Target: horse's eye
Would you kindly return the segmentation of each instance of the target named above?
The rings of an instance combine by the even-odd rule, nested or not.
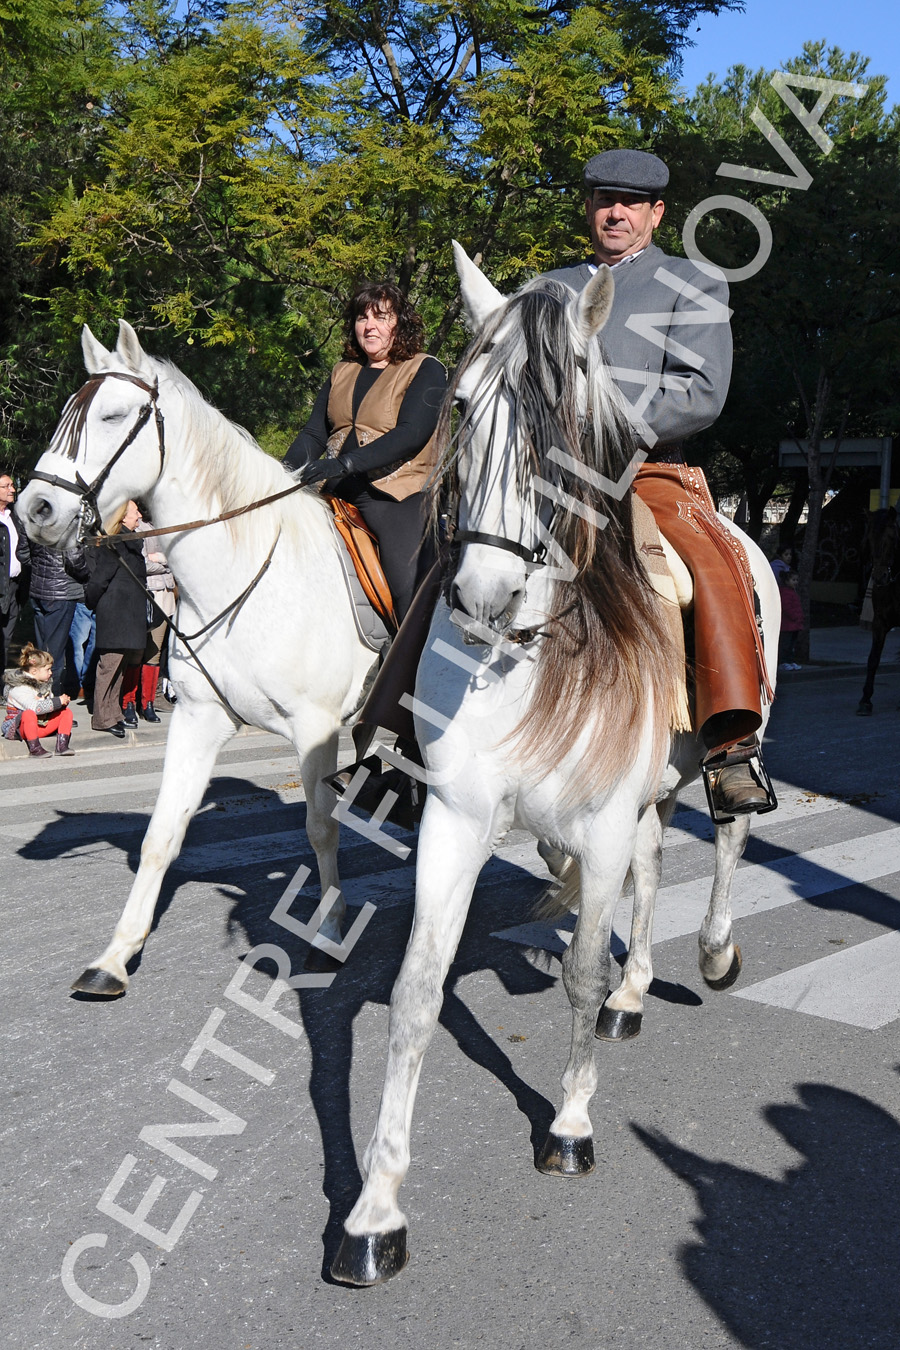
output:
[[[105,423],[113,423],[120,422],[125,419],[126,411],[118,411],[105,414],[102,414],[101,421]]]

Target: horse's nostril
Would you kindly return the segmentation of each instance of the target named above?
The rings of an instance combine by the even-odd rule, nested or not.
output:
[[[467,617],[471,617],[470,612],[462,598],[461,594],[456,582],[454,582],[451,587],[450,593],[451,611],[458,611]]]
[[[45,499],[38,499],[31,504],[31,512],[32,518],[43,523],[53,514],[53,509],[51,503]]]

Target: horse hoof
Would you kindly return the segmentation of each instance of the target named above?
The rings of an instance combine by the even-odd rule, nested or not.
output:
[[[585,1176],[594,1171],[595,1161],[592,1137],[576,1138],[556,1135],[549,1133],[536,1163],[537,1170],[547,1175],[558,1176]]]
[[[615,1042],[634,1038],[640,1034],[643,1013],[614,1009],[605,1004],[600,1009],[594,1034],[597,1039]]]
[[[407,1229],[403,1227],[388,1232],[358,1235],[351,1235],[345,1230],[340,1247],[331,1267],[331,1276],[338,1282],[361,1287],[368,1287],[384,1282],[398,1274],[408,1264]]]
[[[100,968],[88,967],[70,988],[74,991],[101,997],[113,998],[125,993],[127,985],[117,977],[105,970]]]
[[[856,712],[856,716],[871,716],[873,712],[873,705],[869,702],[862,701],[858,706]]]
[[[719,991],[727,989],[737,981],[742,969],[742,958],[739,946],[735,944],[732,962],[726,974],[718,979],[709,979],[704,976],[705,981],[710,990]]]
[[[334,956],[315,947],[310,947],[302,967],[303,973],[316,974],[334,974],[341,970],[341,964]]]

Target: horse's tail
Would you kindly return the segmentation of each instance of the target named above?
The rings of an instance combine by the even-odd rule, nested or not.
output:
[[[577,913],[580,906],[581,884],[581,869],[578,861],[570,857],[566,861],[555,879],[545,890],[538,899],[533,908],[530,917],[535,921],[550,923],[558,922],[570,913]],[[627,894],[633,885],[630,867],[624,879],[621,894]]]
[[[569,913],[577,911],[580,903],[581,877],[580,865],[575,859],[568,857],[554,880],[539,897],[533,908],[531,916],[535,921],[554,922],[559,920]]]

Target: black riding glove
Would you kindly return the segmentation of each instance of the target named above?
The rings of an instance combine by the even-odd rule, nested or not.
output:
[[[326,482],[347,476],[353,471],[343,455],[335,458],[322,458],[307,462],[294,471],[292,475],[295,482],[308,486]]]

